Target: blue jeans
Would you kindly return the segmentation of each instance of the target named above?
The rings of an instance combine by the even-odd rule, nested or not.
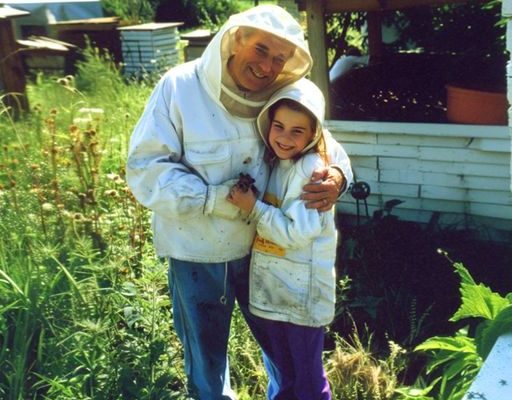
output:
[[[174,325],[178,336],[183,345],[184,351],[185,370],[189,395],[199,400],[220,400],[237,398],[230,387],[227,351],[230,324],[234,306],[235,298],[253,334],[263,351],[265,364],[269,377],[269,399],[273,399],[273,393],[277,393],[280,379],[265,353],[271,350],[270,342],[260,324],[261,320],[248,312],[248,286],[249,256],[225,263],[197,263],[171,259],[169,271],[169,286],[172,300]]]

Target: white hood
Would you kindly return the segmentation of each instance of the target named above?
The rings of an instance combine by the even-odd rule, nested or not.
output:
[[[199,74],[202,84],[213,99],[223,104],[229,112],[239,116],[248,117],[255,117],[271,95],[278,89],[303,77],[311,70],[312,60],[304,38],[303,30],[297,21],[287,12],[283,8],[273,5],[261,5],[231,16],[214,37],[205,50],[199,62]],[[255,92],[243,92],[238,89],[227,72],[227,62],[233,51],[235,40],[235,33],[238,27],[251,27],[271,33],[291,43],[296,46],[296,50],[292,58],[286,62],[284,69],[273,84],[263,91]]]
[[[307,79],[302,79],[290,85],[289,85],[275,93],[261,111],[257,118],[257,124],[258,130],[264,142],[268,147],[268,136],[270,125],[269,112],[269,108],[278,101],[282,99],[290,99],[299,103],[310,111],[317,118],[317,127],[315,135],[310,144],[303,149],[301,153],[305,153],[315,146],[320,139],[323,133],[323,126],[325,115],[325,100],[322,92],[313,82]]]

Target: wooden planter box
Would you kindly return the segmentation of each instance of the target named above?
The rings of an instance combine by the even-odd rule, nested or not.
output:
[[[448,85],[446,86],[447,94],[447,119],[451,122],[484,125],[507,125],[507,111],[508,105],[506,93],[486,91]]]

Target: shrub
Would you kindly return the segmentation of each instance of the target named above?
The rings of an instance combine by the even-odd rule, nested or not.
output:
[[[222,24],[232,14],[240,11],[240,6],[236,0],[200,0],[196,1],[184,0],[170,0],[172,1],[161,0],[159,4],[156,8],[156,14],[155,19],[158,21],[165,21],[184,22],[186,27],[191,27],[203,24],[213,28]]]

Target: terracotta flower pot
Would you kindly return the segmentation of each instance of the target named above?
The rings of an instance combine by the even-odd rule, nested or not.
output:
[[[472,124],[495,125],[507,125],[508,120],[507,115],[508,101],[505,93],[478,90],[447,85],[447,118],[450,122]]]

